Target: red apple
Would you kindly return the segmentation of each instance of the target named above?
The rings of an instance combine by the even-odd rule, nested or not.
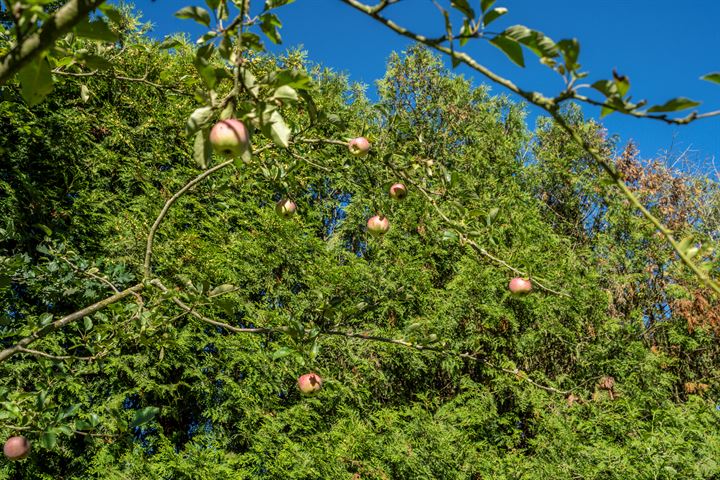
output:
[[[297,382],[299,390],[304,394],[308,395],[312,395],[320,391],[322,387],[322,380],[320,376],[314,373],[308,373],[299,377]]]
[[[214,151],[219,154],[228,157],[239,156],[249,148],[249,133],[244,123],[236,119],[230,119],[222,120],[215,124],[211,130],[209,138]]]
[[[517,294],[524,294],[530,292],[532,289],[532,285],[530,279],[523,278],[519,277],[514,277],[509,283],[508,287],[512,293]]]
[[[362,157],[367,155],[370,149],[370,144],[366,137],[358,137],[353,139],[349,142],[348,147],[352,155]]]
[[[277,214],[284,218],[292,217],[295,213],[297,208],[295,203],[289,199],[283,198],[276,204],[276,210]]]
[[[370,218],[367,223],[367,229],[370,235],[377,237],[387,233],[390,227],[389,221],[387,217],[383,216],[377,216],[377,215]]]
[[[407,195],[407,189],[404,184],[400,183],[396,183],[391,186],[389,192],[390,197],[397,200],[403,200]]]
[[[12,436],[4,443],[4,455],[10,460],[18,460],[26,458],[30,452],[30,443],[24,436]]]

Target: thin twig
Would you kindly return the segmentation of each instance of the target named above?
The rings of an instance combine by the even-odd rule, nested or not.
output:
[[[83,356],[61,355],[59,356],[46,353],[41,351],[29,349],[23,347],[19,347],[18,352],[25,353],[46,358],[54,360],[77,360],[92,361],[101,358],[109,353],[106,351],[101,352],[93,356]]]

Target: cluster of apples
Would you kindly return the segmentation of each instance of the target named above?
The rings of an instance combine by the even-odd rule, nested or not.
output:
[[[217,154],[227,157],[239,156],[246,152],[250,146],[249,132],[244,123],[232,118],[220,121],[214,125],[210,133],[210,141],[213,149]],[[312,372],[298,377],[298,388],[303,394],[310,395],[317,393],[322,387],[322,380],[320,376]],[[367,222],[367,232],[374,237],[380,237],[389,231],[390,223],[387,217],[383,215],[374,215]],[[358,157],[364,157],[368,155],[371,146],[369,141],[366,137],[360,136],[349,141],[348,148],[352,155]],[[528,278],[516,277],[510,280],[508,287],[511,292],[518,295],[529,293],[532,289],[532,284]],[[297,205],[291,199],[283,198],[277,202],[275,209],[278,215],[284,218],[290,218],[296,213]],[[389,190],[389,196],[395,200],[401,201],[408,195],[407,187],[401,183],[394,183]]]

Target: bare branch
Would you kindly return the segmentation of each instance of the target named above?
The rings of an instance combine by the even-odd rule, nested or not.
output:
[[[45,352],[20,347],[17,351],[54,360],[62,361],[60,360],[77,360],[92,361],[101,358],[109,353],[106,351],[101,352],[93,356],[78,356],[66,355],[58,356],[49,354]]]

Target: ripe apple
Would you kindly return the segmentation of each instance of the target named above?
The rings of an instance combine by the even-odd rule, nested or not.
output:
[[[370,148],[370,144],[366,137],[358,137],[351,140],[348,145],[351,154],[355,156],[363,157],[367,155]]]
[[[403,200],[407,195],[407,189],[404,184],[400,183],[394,183],[390,188],[389,193],[390,197],[396,200]]]
[[[312,395],[316,393],[321,390],[322,386],[322,380],[320,376],[314,373],[308,373],[299,377],[297,382],[299,390],[304,394],[308,395]]]
[[[377,215],[370,218],[367,223],[367,229],[371,236],[377,237],[387,233],[390,227],[389,221],[387,217],[383,216],[377,216]]]
[[[509,283],[509,288],[512,293],[517,294],[524,294],[530,292],[532,288],[531,280],[519,277],[514,277]]]
[[[30,450],[30,443],[24,436],[12,436],[4,443],[4,455],[10,460],[18,460],[26,458],[29,454]]]
[[[289,199],[283,198],[277,202],[276,206],[276,210],[277,214],[284,218],[288,218],[292,217],[295,213],[297,208],[295,203]]]
[[[236,119],[230,118],[231,119],[222,120],[215,124],[211,130],[209,138],[214,151],[219,154],[228,157],[239,156],[249,148],[249,133],[244,123]]]

